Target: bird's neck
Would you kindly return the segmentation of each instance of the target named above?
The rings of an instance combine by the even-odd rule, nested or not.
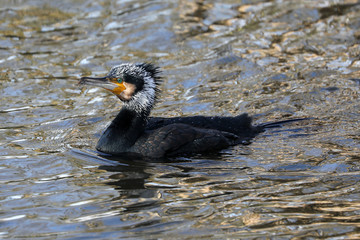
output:
[[[141,111],[137,111],[132,109],[130,109],[124,106],[112,122],[111,125],[114,125],[114,127],[124,132],[124,133],[131,132],[131,133],[138,132],[142,132],[145,128],[150,112],[150,109],[145,109]]]
[[[97,149],[102,152],[108,153],[121,152],[127,152],[136,141],[143,133],[145,129],[147,122],[148,117],[150,113],[150,109],[145,109],[141,111],[130,109],[125,106],[123,106],[119,113],[106,130],[100,139],[97,145]]]
[[[157,89],[153,78],[148,78],[144,85],[142,90],[135,94],[130,101],[125,102],[122,108],[116,117],[105,131],[99,140],[96,149],[104,153],[116,154],[126,152],[131,152],[133,145],[144,132],[150,112],[155,102]]]

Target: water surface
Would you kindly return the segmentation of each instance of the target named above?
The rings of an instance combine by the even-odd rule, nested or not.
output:
[[[159,239],[256,239],[310,239],[327,238],[332,239],[359,238],[360,188],[359,94],[360,90],[360,3],[356,1],[221,1],[86,1],[51,1],[21,0],[2,3],[0,10],[0,184],[0,238],[9,239],[92,239]],[[97,139],[122,105],[115,97],[101,89],[80,88],[75,80],[82,76],[104,76],[112,66],[124,62],[152,62],[164,69],[161,100],[154,109],[153,116],[234,115],[247,111],[257,124],[290,118],[309,117],[313,119],[266,131],[255,138],[250,145],[232,147],[219,153],[156,162],[102,157],[94,151]]]

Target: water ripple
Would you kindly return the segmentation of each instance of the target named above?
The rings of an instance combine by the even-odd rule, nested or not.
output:
[[[360,168],[359,109],[359,4],[354,1],[245,1],[225,1],[221,3],[212,1],[49,1],[44,5],[32,0],[3,2],[0,11],[0,90],[2,105],[0,112],[0,209],[0,238],[13,239],[94,239],[253,239],[257,238],[290,239],[358,239],[360,202],[359,193]],[[312,116],[311,120],[266,130],[246,145],[233,147],[216,154],[171,159],[153,162],[110,157],[95,151],[96,141],[121,107],[115,96],[98,88],[83,90],[78,87],[77,80],[82,76],[104,76],[112,66],[125,62],[145,62],[161,65],[163,81],[161,98],[152,112],[153,116],[232,115],[247,111],[258,124],[292,118]]]

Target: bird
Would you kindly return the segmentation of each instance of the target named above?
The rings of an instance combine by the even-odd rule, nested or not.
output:
[[[123,63],[113,67],[105,77],[80,77],[79,84],[104,88],[116,95],[123,104],[119,112],[101,136],[97,143],[96,148],[99,152],[116,156],[133,156],[154,159],[207,153],[221,150],[236,145],[244,143],[253,138],[266,128],[275,127],[283,123],[299,120],[294,119],[253,126],[251,117],[246,113],[235,116],[194,116],[165,118],[167,117],[150,117],[151,111],[158,100],[160,92],[159,87],[162,81],[160,68],[151,63]]]

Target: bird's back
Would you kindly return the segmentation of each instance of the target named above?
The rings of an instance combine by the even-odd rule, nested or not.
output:
[[[238,144],[239,137],[237,135],[227,132],[221,131],[214,129],[207,129],[195,127],[188,124],[180,123],[171,123],[155,129],[147,130],[145,132],[136,142],[130,150],[130,151],[140,155],[155,158],[167,157],[208,152],[219,150],[233,145]]]
[[[243,138],[247,137],[249,138],[253,137],[257,134],[262,131],[262,128],[254,127],[251,123],[252,119],[248,116],[249,115],[245,113],[234,117],[210,116],[201,116],[179,117],[169,118],[155,117],[149,118],[149,120],[146,129],[148,130],[152,130],[160,128],[170,124],[178,123],[185,124],[190,126],[207,130],[216,130],[231,133]]]

